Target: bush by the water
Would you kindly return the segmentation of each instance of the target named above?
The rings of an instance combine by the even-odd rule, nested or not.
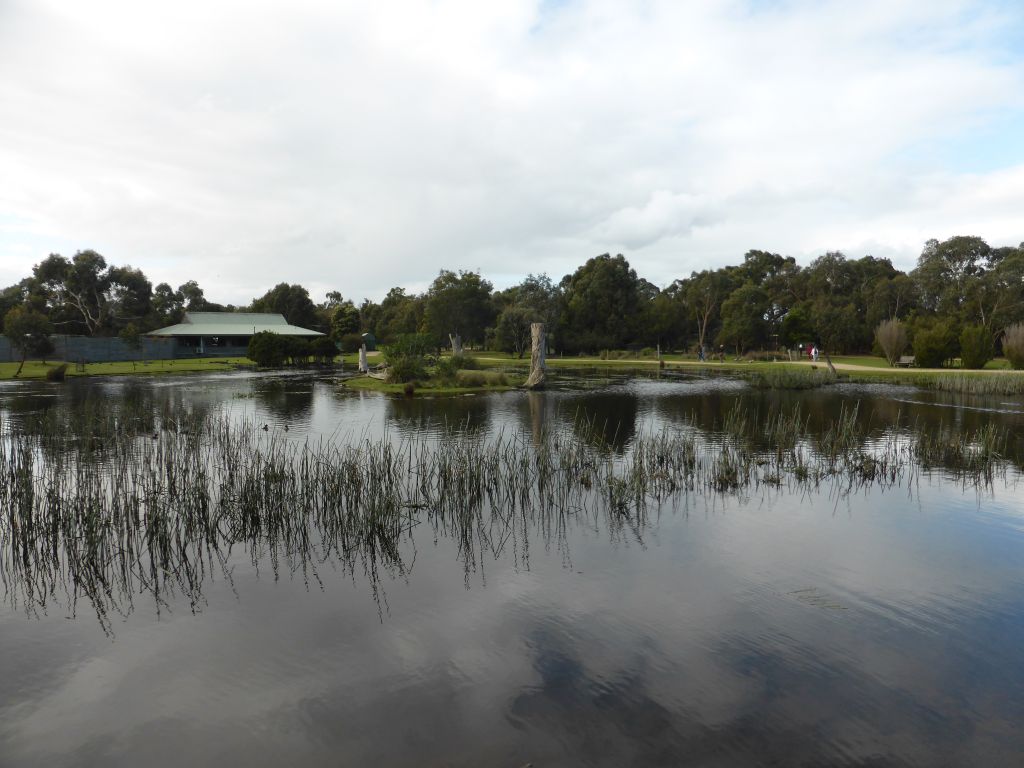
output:
[[[752,386],[762,389],[781,389],[792,390],[813,389],[836,383],[837,375],[827,370],[784,368],[776,368],[763,371],[754,372],[749,378]]]
[[[508,386],[508,382],[507,375],[501,372],[464,370],[457,373],[455,379],[458,386],[466,387]]]
[[[1024,369],[1024,323],[1018,323],[1008,327],[1005,331],[1002,342],[1004,355],[1015,369]]]
[[[308,348],[309,354],[319,362],[324,363],[331,363],[338,354],[338,349],[334,341],[329,336],[320,336],[311,341]]]
[[[288,353],[287,339],[282,335],[268,331],[260,331],[252,336],[249,342],[246,356],[260,367],[278,367],[282,365]]]
[[[433,361],[433,353],[436,347],[431,337],[425,334],[404,334],[398,336],[393,344],[385,346],[382,351],[388,370],[388,381],[393,382],[407,382],[427,377],[427,365]]]
[[[310,342],[303,338],[299,337],[286,337],[286,356],[290,365],[300,365],[308,363],[311,353]]]
[[[444,382],[454,382],[460,371],[474,370],[478,368],[478,364],[475,359],[466,355],[455,355],[447,357],[438,358],[434,371],[435,377]]]
[[[928,368],[937,368],[942,367],[946,361],[956,356],[957,340],[955,334],[950,327],[943,323],[939,323],[929,328],[920,328],[915,332],[913,344],[913,348],[916,364],[921,367]]]
[[[984,368],[985,364],[995,356],[995,345],[991,334],[985,327],[978,325],[966,326],[961,332],[960,339],[961,368],[978,369]]]

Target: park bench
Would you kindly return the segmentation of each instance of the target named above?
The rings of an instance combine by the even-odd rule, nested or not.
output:
[[[901,356],[896,363],[896,367],[911,367],[915,365],[915,356]]]

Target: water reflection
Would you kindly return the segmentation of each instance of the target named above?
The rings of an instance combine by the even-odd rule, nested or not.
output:
[[[339,514],[344,498],[308,508],[281,462],[224,464],[234,452],[196,453],[190,470],[216,480],[222,496],[173,497],[174,510],[90,528],[87,507],[63,507],[60,526],[80,533],[73,546],[53,548],[53,537],[14,535],[11,512],[28,498],[5,491],[0,542],[6,607],[0,634],[0,752],[10,764],[207,764],[224,752],[248,764],[496,765],[1011,764],[1024,748],[1024,656],[1017,641],[1024,629],[1024,517],[1014,477],[964,488],[941,473],[916,473],[913,483],[888,489],[872,481],[839,495],[831,485],[751,486],[743,493],[700,490],[618,509],[608,496],[616,485],[593,477],[600,499],[580,493],[568,507],[472,498],[472,482],[450,501],[425,495],[417,505],[391,509],[379,488],[408,482],[409,459],[380,461],[391,469],[374,482],[352,487],[360,517]],[[471,440],[516,434],[536,451],[554,430],[574,437],[551,456],[560,460],[583,445],[598,461],[571,465],[579,473],[615,460],[621,479],[643,440],[667,428],[736,452],[772,449],[763,424],[798,413],[805,428],[785,450],[827,451],[844,413],[859,457],[889,431],[904,443],[932,433],[950,445],[995,423],[1015,437],[1022,423],[1011,409],[981,418],[930,395],[909,403],[862,387],[770,397],[733,384],[680,381],[607,382],[588,390],[437,400],[339,396],[328,381],[289,382],[287,391],[235,398],[257,390],[248,379],[182,387],[147,382],[104,389],[106,408],[70,389],[0,396],[2,429],[37,435],[42,450],[60,454],[58,432],[97,449],[73,476],[87,484],[89,465],[118,466],[121,444],[103,442],[112,429],[137,436],[128,455],[164,458],[223,408],[236,423],[268,414],[292,424],[288,445],[337,434],[339,422],[363,424],[355,438],[428,434],[435,449],[450,426]],[[577,416],[603,414],[600,429],[588,434]]]
[[[264,383],[253,383],[252,394],[260,408],[267,413],[274,423],[287,424],[296,423],[307,424],[314,405],[315,391],[315,382],[311,380],[274,379]]]
[[[425,434],[436,435],[454,430],[461,432],[488,432],[493,428],[492,415],[504,394],[490,396],[470,395],[451,397],[431,397],[427,396],[407,397],[398,396],[384,398],[384,418],[389,428],[399,436],[408,438]]]

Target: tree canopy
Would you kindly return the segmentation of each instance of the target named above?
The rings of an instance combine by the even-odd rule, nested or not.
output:
[[[324,301],[316,305],[303,285],[281,282],[243,308],[213,303],[195,280],[153,285],[144,273],[129,265],[112,265],[97,251],[83,249],[70,258],[53,253],[34,266],[30,275],[0,291],[0,317],[17,310],[37,312],[59,333],[117,337],[129,325],[141,332],[180,322],[185,311],[249,311],[281,313],[290,323],[326,332],[340,342],[371,331],[383,345],[410,334],[426,334],[437,347],[447,343],[448,334],[459,334],[468,345],[488,345],[519,355],[526,347],[531,322],[545,322],[552,349],[565,353],[590,352],[637,345],[690,350],[722,344],[737,352],[818,342],[834,353],[878,351],[876,329],[885,321],[901,321],[911,347],[919,345],[929,357],[958,355],[965,339],[972,350],[988,350],[981,336],[987,334],[998,352],[1005,329],[1024,323],[1024,245],[992,247],[977,235],[926,241],[913,271],[901,272],[888,259],[867,255],[854,259],[839,251],[827,251],[802,267],[792,257],[752,248],[736,264],[683,275],[662,288],[639,276],[623,254],[594,256],[557,282],[546,275],[531,274],[498,292],[478,271],[442,269],[426,291],[417,294],[397,285],[380,301],[347,299],[338,291],[327,291]]]

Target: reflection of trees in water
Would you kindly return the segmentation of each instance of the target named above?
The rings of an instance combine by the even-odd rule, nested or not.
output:
[[[1019,465],[1024,463],[1024,414],[1005,413],[1006,403],[995,420],[992,410],[976,397],[971,406],[952,408],[931,393],[920,393],[910,390],[898,392],[899,397],[865,396],[858,399],[856,390],[824,390],[812,392],[769,392],[753,391],[660,397],[653,400],[652,409],[657,422],[672,428],[692,428],[708,434],[737,431],[737,424],[754,446],[767,450],[778,445],[777,432],[762,427],[784,420],[801,419],[800,434],[817,448],[835,439],[837,430],[842,430],[847,438],[855,439],[865,448],[888,432],[897,432],[909,439],[943,440],[949,443],[969,443],[985,431],[995,428],[1003,434],[999,441],[1005,456]],[[949,469],[957,469],[955,462]]]
[[[608,446],[617,453],[622,453],[633,441],[636,436],[638,415],[640,408],[639,397],[629,392],[604,392],[583,395],[561,402],[561,417],[570,422],[579,436],[595,445]]]
[[[252,393],[255,400],[270,416],[286,423],[291,422],[307,421],[313,409],[315,384],[312,380],[292,379],[270,379],[270,380],[253,383]]]
[[[386,397],[385,417],[389,427],[393,426],[400,436],[411,439],[423,434],[437,434],[454,430],[470,432],[479,432],[489,430],[492,420],[493,399],[485,396],[470,396],[421,397]]]
[[[187,599],[194,609],[202,604],[204,584],[216,574],[230,580],[232,553],[241,544],[257,567],[301,575],[306,582],[320,582],[320,569],[327,564],[353,575],[362,572],[378,600],[382,574],[404,579],[412,569],[417,535],[455,541],[467,578],[488,558],[507,557],[528,566],[531,538],[538,536],[568,559],[568,532],[576,526],[599,527],[613,537],[643,538],[651,514],[664,504],[723,494],[811,492],[841,494],[868,487],[911,487],[920,460],[958,474],[965,482],[988,483],[1007,470],[999,458],[999,435],[990,430],[955,441],[922,433],[911,440],[899,432],[869,436],[856,409],[846,407],[832,429],[814,433],[800,409],[762,417],[734,405],[714,434],[695,428],[632,437],[627,451],[609,444],[604,427],[578,420],[565,429],[543,427],[493,436],[482,430],[456,430],[399,441],[364,439],[354,444],[296,443],[274,433],[142,392],[142,397],[126,396],[113,408],[91,400],[75,408],[51,409],[31,428],[0,439],[0,573],[8,598],[30,612],[43,609],[62,594],[72,612],[80,597],[91,603],[104,627],[111,627],[111,616],[132,611],[134,594],[151,594],[158,611],[173,599]],[[636,398],[609,398],[609,413],[630,409],[636,423]],[[466,422],[487,403],[467,403]],[[526,411],[545,408],[545,400],[526,400]]]

